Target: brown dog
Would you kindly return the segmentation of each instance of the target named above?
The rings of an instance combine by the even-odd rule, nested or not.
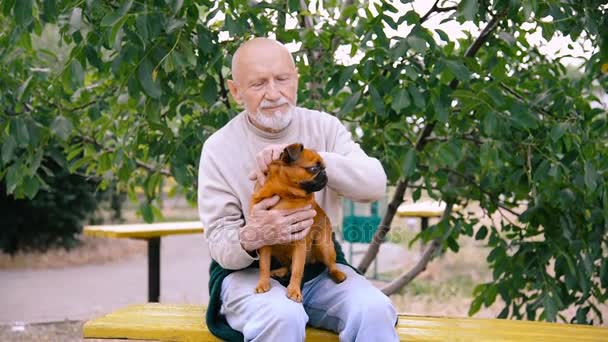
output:
[[[260,278],[255,293],[267,292],[270,288],[270,276],[284,277],[291,265],[291,276],[287,291],[287,297],[297,302],[301,302],[302,298],[300,285],[303,276],[305,263],[323,262],[328,268],[330,276],[336,283],[340,283],[346,278],[345,274],[336,267],[336,256],[332,236],[332,228],[330,220],[316,202],[313,193],[322,189],[327,182],[323,161],[319,154],[309,149],[304,149],[302,144],[293,144],[286,147],[279,158],[270,164],[266,181],[262,187],[256,186],[251,203],[253,205],[265,199],[279,194],[280,200],[273,208],[278,209],[285,209],[300,208],[310,205],[317,211],[312,228],[304,239],[286,244],[267,246],[258,249],[259,256]],[[275,257],[283,267],[270,271],[271,257]]]

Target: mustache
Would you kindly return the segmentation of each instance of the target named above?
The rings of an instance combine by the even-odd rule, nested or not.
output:
[[[276,107],[285,104],[290,104],[286,97],[282,96],[278,100],[274,101],[262,100],[262,101],[259,106],[259,107],[263,109],[268,108]]]

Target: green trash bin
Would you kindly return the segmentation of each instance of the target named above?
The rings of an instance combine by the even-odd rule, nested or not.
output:
[[[352,259],[353,255],[365,253],[366,250],[353,251],[353,244],[358,243],[370,244],[373,239],[375,233],[381,221],[378,208],[380,203],[377,201],[370,204],[365,204],[370,206],[369,215],[365,215],[360,213],[356,213],[354,201],[348,200],[344,200],[344,215],[342,227],[342,236],[344,241],[349,242],[349,253],[348,260],[352,265]],[[373,279],[378,279],[377,268],[377,257],[374,261],[374,270]]]

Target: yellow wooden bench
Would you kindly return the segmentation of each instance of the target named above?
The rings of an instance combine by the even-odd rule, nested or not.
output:
[[[400,315],[397,330],[401,341],[565,341],[569,342],[580,341],[608,341],[608,329],[599,327],[551,323],[492,319],[454,318]],[[197,305],[172,305],[153,303],[138,305],[132,305],[100,318],[86,322],[83,328],[83,338],[131,339],[144,340],[197,342],[208,341],[218,341],[207,328],[204,322],[205,307]],[[337,334],[327,331],[308,327],[306,341],[338,341]]]
[[[109,225],[90,225],[84,227],[83,233],[88,236],[110,238],[124,238],[143,239],[147,241],[148,247],[148,302],[158,302],[160,295],[160,253],[161,237],[166,236],[180,234],[184,234],[203,233],[202,223],[199,221],[187,221],[185,222],[169,222],[150,224],[131,224]]]

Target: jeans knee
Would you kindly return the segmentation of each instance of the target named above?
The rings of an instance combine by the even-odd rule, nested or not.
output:
[[[308,321],[308,317],[302,305],[288,300],[277,305],[271,305],[263,310],[263,314],[254,322],[247,322],[243,332],[245,340],[276,341],[282,340],[287,341],[304,341],[305,335],[305,328]]]
[[[357,307],[355,315],[357,316],[354,321],[362,325],[370,325],[378,327],[384,326],[389,327],[394,327],[397,320],[397,313],[389,298],[383,295],[381,296],[376,296],[372,299],[367,301],[361,305]]]
[[[303,306],[299,303],[289,300],[271,309],[271,313],[269,319],[273,322],[277,324],[288,325],[292,325],[304,327],[308,321],[308,317],[305,311]]]

